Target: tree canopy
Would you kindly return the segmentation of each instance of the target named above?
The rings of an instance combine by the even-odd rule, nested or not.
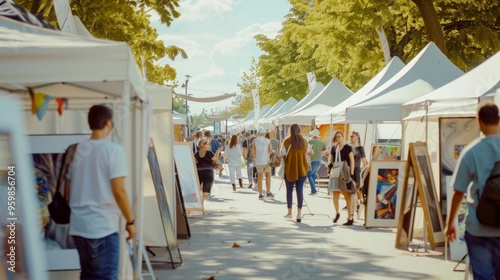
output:
[[[349,1],[335,0],[289,0],[291,8],[277,37],[272,39],[260,34],[255,37],[257,44],[264,53],[258,59],[255,80],[259,80],[258,88],[261,98],[261,105],[274,103],[280,99],[287,99],[285,92],[298,99],[302,98],[307,92],[306,72],[314,71],[319,81],[325,83],[335,76],[354,92],[362,86],[382,68],[385,62],[377,29],[382,27],[387,37],[391,56],[397,56],[405,62],[410,60],[430,41],[434,41],[453,63],[463,70],[468,71],[500,50],[500,2],[489,0],[445,0],[441,1],[423,0],[353,0]]]
[[[176,9],[179,5],[178,0],[141,0],[131,1],[127,0],[101,1],[83,0],[79,1],[69,1],[73,15],[78,16],[82,22],[92,35],[97,38],[128,42],[131,47],[138,66],[141,67],[141,57],[144,57],[149,81],[159,84],[164,85],[169,81],[175,80],[176,70],[167,64],[163,66],[155,65],[155,62],[164,57],[174,60],[179,54],[184,60],[188,56],[183,49],[176,46],[165,46],[163,41],[158,40],[158,33],[151,25],[149,12],[154,11],[159,15],[161,23],[169,26],[175,18],[179,18],[180,14]],[[32,13],[58,27],[53,6],[53,0],[19,0],[18,4]]]

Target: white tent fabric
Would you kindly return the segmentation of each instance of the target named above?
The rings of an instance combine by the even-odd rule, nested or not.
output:
[[[397,57],[393,57],[389,63],[381,70],[367,83],[360,89],[350,97],[326,112],[319,114],[316,118],[316,124],[327,124],[336,119],[336,117],[345,115],[345,111],[347,107],[351,106],[363,101],[369,93],[385,83],[400,71],[406,65]]]
[[[2,64],[0,71],[0,88],[12,93],[27,93],[26,87],[32,87],[36,92],[41,91],[54,97],[78,96],[79,102],[85,102],[87,107],[89,99],[94,101],[99,99],[103,102],[112,102],[116,98],[122,97],[124,93],[145,100],[144,83],[136,64],[130,48],[127,43],[71,36],[58,31],[43,29],[14,21],[0,16],[0,60]],[[25,100],[29,99],[28,93],[20,96]],[[74,106],[76,102],[74,98],[69,106]]]
[[[500,64],[500,52],[497,53],[473,69],[458,78],[443,86],[425,95],[410,101],[404,104],[404,119],[420,118],[426,115],[430,117],[475,116],[478,103],[481,97],[495,92],[499,86],[500,76],[499,66]]]
[[[263,120],[270,116],[271,116],[285,104],[285,102],[283,99],[279,99],[266,114],[262,115],[261,116],[259,121],[260,123],[260,120]]]
[[[280,115],[285,112],[289,112],[292,108],[298,104],[298,102],[295,98],[291,97],[286,101],[286,102],[273,113],[264,119],[259,120],[259,125],[260,125],[264,128],[269,129],[273,129],[274,125],[273,123],[276,116]]]
[[[205,103],[210,102],[214,102],[221,101],[226,99],[231,98],[236,96],[236,93],[230,93],[232,94],[227,93],[222,95],[209,97],[203,97],[203,98],[191,96],[183,94],[179,94],[174,92],[175,93],[177,97],[183,98],[183,99],[195,102],[201,102]]]
[[[286,111],[281,112],[281,113],[268,118],[264,121],[268,122],[277,121],[282,117],[297,110],[307,104],[317,96],[325,88],[323,84],[319,82],[317,82],[313,89],[300,100],[295,106],[290,109]]]
[[[293,124],[295,123],[304,125],[310,123],[318,114],[326,111],[337,105],[353,95],[352,91],[351,91],[341,83],[338,79],[334,78],[329,82],[325,88],[312,99],[301,107],[283,116],[279,119],[280,124]],[[314,106],[314,110],[309,110]],[[324,105],[322,106],[315,106],[317,105]]]
[[[389,121],[401,121],[402,117],[402,104],[427,93],[436,88],[440,87],[462,75],[462,71],[452,63],[448,59],[437,47],[432,41],[397,74],[381,86],[367,95],[367,101],[347,108],[345,117],[347,123],[367,123]],[[382,96],[389,93],[387,97]]]
[[[244,122],[242,122],[239,124],[237,124],[245,130],[250,129],[256,129],[256,128],[254,124],[255,118],[253,115],[252,117]],[[260,109],[260,114],[264,115],[272,108],[268,103],[261,108]]]
[[[113,141],[122,145],[127,154],[128,174],[126,181],[127,190],[133,199],[132,204],[134,215],[139,221],[137,235],[134,239],[140,249],[142,244],[142,218],[139,214],[142,202],[143,175],[142,170],[146,157],[144,152],[147,138],[148,116],[145,108],[149,106],[144,83],[136,64],[130,48],[127,43],[71,36],[58,31],[48,30],[11,20],[0,16],[0,59],[2,66],[0,70],[0,88],[23,100],[23,105],[27,115],[31,108],[31,99],[26,87],[31,87],[37,92],[41,91],[51,96],[68,98],[68,108],[60,119],[77,125],[67,125],[68,130],[58,130],[57,123],[47,115],[56,113],[52,110],[56,106],[50,106],[46,117],[39,121],[36,126],[45,126],[44,134],[73,133],[82,121],[81,117],[71,118],[70,111],[80,115],[95,103],[110,103],[114,110],[115,128],[112,134]],[[123,278],[132,269],[126,264],[130,259],[122,255],[120,262],[120,274]],[[53,256],[46,259],[54,263],[63,262],[62,255]],[[121,251],[126,255],[125,237],[120,243]],[[135,254],[137,263],[142,263],[142,254]],[[28,122],[35,122],[32,117]],[[88,132],[79,130],[75,133]],[[125,232],[120,232],[123,238]]]

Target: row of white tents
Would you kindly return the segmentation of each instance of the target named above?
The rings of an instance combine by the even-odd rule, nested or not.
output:
[[[478,101],[482,98],[497,90],[499,86],[500,72],[498,68],[500,61],[500,54],[498,53],[474,69],[465,74],[457,67],[431,42],[414,58],[406,65],[397,57],[393,58],[384,68],[359,90],[354,94],[338,80],[334,78],[325,88],[320,82],[298,103],[292,97],[285,103],[281,100],[256,121],[253,117],[253,112],[249,113],[243,121],[231,127],[232,131],[256,129],[254,123],[271,130],[280,125],[287,125],[295,123],[302,125],[309,125],[313,119],[317,125],[334,123],[365,124],[399,123],[404,120],[417,119],[426,116],[453,116],[474,115]],[[277,107],[277,105],[295,103],[290,109],[281,110],[284,106]],[[270,106],[266,105],[262,110]]]

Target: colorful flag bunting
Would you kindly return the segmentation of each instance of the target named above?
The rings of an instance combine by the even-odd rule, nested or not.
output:
[[[62,116],[63,111],[63,105],[65,105],[66,105],[66,106],[64,106],[64,109],[67,109],[67,104],[67,98],[57,98],[56,101],[58,103],[58,107],[57,110],[60,116]]]
[[[36,115],[40,121],[43,117],[48,107],[50,100],[54,99],[54,97],[47,95],[43,93],[35,93],[34,96],[34,104]]]

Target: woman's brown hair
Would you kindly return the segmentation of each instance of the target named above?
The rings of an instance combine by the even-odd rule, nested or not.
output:
[[[305,140],[300,134],[300,126],[299,128],[298,124],[292,124],[289,129],[289,137],[291,145],[292,148],[297,149],[301,149],[305,145],[304,140]]]
[[[237,142],[238,137],[237,135],[233,135],[231,138],[230,143],[230,148],[232,148],[236,146],[238,142],[238,140]]]

